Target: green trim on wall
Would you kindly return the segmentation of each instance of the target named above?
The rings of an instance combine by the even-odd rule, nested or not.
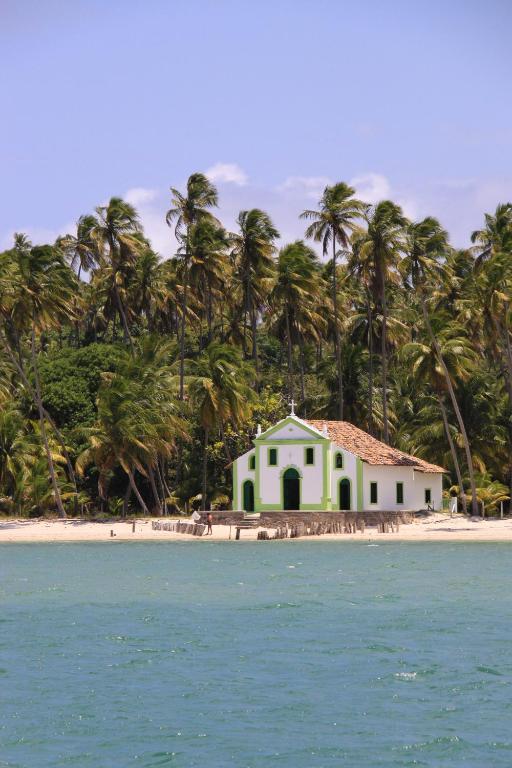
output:
[[[266,440],[270,436],[280,429],[290,424],[300,427],[317,439],[322,439],[316,430],[298,419],[290,415],[265,431],[256,440]]]
[[[356,479],[357,501],[357,511],[363,511],[364,506],[363,495],[363,464],[362,460],[358,457],[356,457]]]
[[[323,493],[321,501],[321,508],[327,511],[332,510],[331,489],[331,468],[332,464],[331,445],[330,440],[325,439],[322,446],[323,476]]]
[[[233,483],[233,495],[232,506],[233,510],[237,511],[239,510],[238,501],[239,496],[238,481],[238,468],[237,466],[238,462],[238,458],[232,463]]]
[[[261,511],[261,499],[260,476],[261,469],[260,450],[260,445],[255,443],[256,464],[255,477],[255,511]]]
[[[319,437],[317,438],[313,438],[281,439],[281,438],[272,440],[272,439],[267,440],[260,438],[255,438],[253,442],[256,446],[257,443],[267,444],[271,446],[288,445],[297,445],[318,444],[324,442],[330,442],[328,438],[323,438]]]

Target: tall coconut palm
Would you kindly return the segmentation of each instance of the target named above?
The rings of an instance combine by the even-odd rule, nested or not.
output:
[[[387,325],[388,317],[387,286],[390,281],[398,282],[398,265],[406,247],[406,229],[407,221],[400,207],[390,201],[382,201],[376,205],[368,208],[365,214],[367,229],[359,244],[359,257],[362,262],[367,262],[371,278],[372,293],[382,312],[381,352],[382,364],[382,390],[383,436],[384,442],[389,443],[388,398],[388,348]]]
[[[217,207],[218,203],[218,194],[215,187],[203,173],[194,173],[188,178],[186,193],[182,193],[177,189],[171,186],[171,208],[167,211],[166,218],[168,226],[174,225],[176,237],[183,247],[182,254],[182,284],[182,301],[180,339],[180,400],[184,398],[185,333],[186,327],[188,275],[190,262],[192,256],[190,234],[191,227],[201,220],[215,220],[209,209]]]
[[[236,278],[242,289],[243,325],[243,345],[244,355],[247,354],[246,336],[247,318],[250,318],[252,342],[252,357],[257,378],[259,374],[259,366],[257,340],[257,325],[258,315],[264,307],[271,288],[274,269],[275,242],[279,235],[268,214],[258,208],[240,212],[237,221],[239,230],[232,238],[233,245],[232,256],[234,262]]]
[[[158,478],[158,458],[169,456],[174,449],[176,437],[184,437],[184,425],[177,413],[174,394],[173,378],[169,367],[162,364],[162,352],[154,349],[150,339],[143,347],[141,354],[127,360],[115,374],[104,374],[97,401],[98,416],[95,425],[82,431],[89,445],[80,455],[77,461],[77,469],[81,475],[90,464],[95,464],[99,471],[98,487],[100,498],[106,500],[109,480],[113,470],[119,465],[127,475],[129,485],[144,513],[148,514],[148,507],[137,485],[136,472],[149,479],[157,510],[161,512],[161,498],[155,478],[155,470]]]
[[[475,263],[474,290],[484,323],[487,323],[486,335],[498,358],[504,359],[504,372],[508,397],[509,443],[512,452],[512,344],[511,335],[512,313],[511,303],[512,287],[512,203],[498,205],[494,215],[485,214],[485,227],[472,233],[472,241],[477,244],[477,257]],[[512,498],[512,459],[509,468],[509,479],[510,495]]]
[[[223,437],[226,424],[238,426],[249,417],[254,394],[251,384],[252,372],[249,365],[242,360],[236,348],[218,343],[211,343],[198,359],[191,362],[191,378],[189,386],[189,394],[192,402],[197,410],[199,420],[203,429],[204,439],[203,447],[202,506],[204,511],[207,506],[207,468],[209,439],[212,431],[217,428]]]
[[[97,226],[97,220],[95,216],[88,214],[80,217],[76,224],[76,234],[67,234],[57,239],[56,244],[62,249],[72,268],[77,271],[79,281],[81,276],[82,271],[89,272],[98,266],[100,259],[100,255],[97,242],[92,234]]]
[[[302,341],[306,333],[318,339],[324,325],[323,319],[317,311],[318,289],[321,284],[319,263],[313,250],[299,240],[286,246],[280,251],[277,262],[276,281],[269,298],[269,303],[272,308],[270,318],[279,335],[283,334],[286,341],[288,368],[288,395],[291,400],[295,400],[293,360],[293,345]]]
[[[130,330],[127,317],[127,310],[123,297],[127,288],[126,271],[134,268],[138,257],[147,243],[141,235],[142,230],[137,212],[133,206],[120,198],[113,197],[106,206],[97,206],[95,223],[90,230],[90,235],[104,263],[104,269],[107,275],[109,290],[123,329],[126,343],[128,343],[133,353],[134,349],[132,336]]]
[[[46,455],[53,493],[59,516],[65,517],[66,513],[63,506],[46,426],[46,414],[43,403],[36,348],[36,339],[42,332],[58,327],[72,316],[72,302],[76,286],[74,273],[66,264],[61,250],[53,245],[33,246],[27,239],[17,235],[14,248],[9,252],[12,267],[11,274],[15,283],[8,289],[9,301],[5,303],[3,316],[6,329],[1,334],[2,345],[9,353],[9,337],[13,339],[17,354],[8,355],[22,374],[22,378],[27,380],[21,360],[21,338],[27,332],[30,339],[30,356],[34,380],[34,386],[30,388],[39,417],[41,438]]]
[[[330,247],[332,251],[332,301],[334,316],[334,334],[335,354],[338,376],[339,418],[343,420],[343,373],[341,355],[341,346],[337,289],[337,274],[336,263],[339,245],[346,250],[349,246],[349,235],[354,230],[357,220],[363,215],[366,206],[354,197],[356,191],[342,181],[332,186],[326,186],[319,202],[319,210],[306,210],[301,214],[301,218],[313,220],[306,230],[306,237],[311,238],[321,243],[324,255],[328,254]]]
[[[438,400],[460,487],[463,493],[462,479],[455,450],[452,441],[444,401],[444,393],[448,393],[458,424],[464,446],[472,496],[472,514],[477,515],[478,511],[474,467],[466,428],[453,384],[453,379],[461,381],[469,376],[475,361],[475,353],[461,329],[449,324],[443,323],[443,318],[432,318],[436,324],[435,333],[430,318],[426,313],[425,318],[426,332],[430,343],[414,342],[405,345],[403,349],[404,356],[409,357],[413,363],[412,372],[419,384],[430,381]],[[465,512],[465,500],[463,499]]]
[[[227,251],[229,243],[229,237],[225,230],[214,220],[205,219],[198,221],[190,230],[190,245],[193,255],[190,261],[189,278],[192,287],[197,298],[200,309],[201,325],[205,316],[207,329],[207,344],[212,342],[215,303],[226,295],[226,285],[230,275],[230,264]],[[203,337],[201,332],[200,344],[203,345]]]

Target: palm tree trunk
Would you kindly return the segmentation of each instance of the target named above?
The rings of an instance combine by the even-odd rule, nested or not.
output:
[[[162,508],[161,501],[156,484],[155,480],[155,476],[152,467],[148,467],[148,475],[153,495],[156,505],[157,515],[162,517]]]
[[[132,492],[132,488],[130,482],[128,482],[123,501],[123,517],[126,518],[127,514],[127,508],[130,498]]]
[[[373,353],[373,321],[371,303],[369,299],[368,304],[368,335],[369,357],[369,373],[368,396],[369,418],[369,431],[372,436],[374,431],[373,414],[373,380],[374,376]]]
[[[207,283],[207,315],[208,337],[208,344],[210,344],[212,340],[213,311],[212,289],[210,281],[208,278]]]
[[[202,510],[206,512],[206,504],[207,482],[207,454],[209,438],[209,431],[207,427],[204,430],[203,459],[202,478]]]
[[[129,343],[130,349],[133,357],[135,353],[132,337],[130,333],[126,317],[119,293],[118,288],[116,283],[114,281],[114,293],[119,314],[122,325],[125,338],[125,341]]]
[[[188,265],[185,262],[183,272],[182,305],[182,313],[180,335],[180,354],[179,377],[179,399],[184,400],[184,371],[185,349],[185,335],[186,323],[187,301]],[[187,254],[187,263],[188,261],[188,252]]]
[[[21,354],[19,360],[13,352],[7,340],[0,330],[0,343],[16,369],[26,390],[30,395],[37,409],[37,400],[35,391],[28,379],[26,375]],[[77,506],[77,497],[78,491],[76,477],[71,460],[70,456],[65,444],[64,438],[48,411],[43,407],[44,416],[52,428],[59,443],[62,451],[65,458],[70,478],[75,490],[75,510]]]
[[[305,371],[304,348],[304,340],[301,335],[301,342],[299,352],[300,375],[300,379],[301,395],[302,403],[304,403],[306,398],[305,385]]]
[[[471,491],[472,496],[471,501],[471,508],[473,517],[479,515],[473,462],[467,434],[462,416],[455,393],[449,372],[441,352],[440,346],[433,332],[428,315],[424,298],[422,297],[421,304],[426,327],[433,344],[447,384],[449,394],[463,440],[470,481]]]
[[[252,300],[252,287],[251,285],[250,294],[250,311],[251,323],[252,345],[252,356],[255,368],[256,376],[256,388],[259,389],[259,366],[257,346],[257,315],[255,307]]]
[[[388,367],[387,354],[387,304],[385,287],[383,284],[382,297],[382,331],[381,346],[382,368],[382,396],[383,416],[384,442],[389,444],[389,428],[388,419],[387,396],[387,371]]]
[[[456,474],[461,496],[464,514],[467,514],[467,504],[460,466],[456,450],[450,431],[445,406],[441,396],[437,395],[438,401],[442,415],[445,432],[449,446]]]
[[[149,516],[149,511],[136,485],[134,475],[131,469],[128,474],[130,485],[144,513],[144,514]]]
[[[41,436],[46,454],[54,497],[60,518],[65,519],[66,515],[58,486],[54,464],[49,445],[46,428],[41,392],[39,373],[37,363],[35,344],[35,317],[32,318],[31,342],[31,354],[35,385],[36,402],[39,414]]]
[[[220,419],[219,428],[228,464],[231,464],[233,460],[225,435],[224,424],[222,419]]]
[[[293,379],[294,375],[293,366],[293,358],[291,336],[288,305],[285,309],[286,336],[287,342],[288,373],[288,390],[290,401],[294,399],[294,386]]]
[[[335,354],[337,370],[338,384],[338,409],[339,419],[343,420],[344,403],[343,384],[343,373],[341,355],[341,347],[339,327],[337,291],[336,256],[336,237],[333,232],[333,253],[332,260],[333,268],[332,291],[332,297],[334,317],[334,324],[335,328],[334,339]]]
[[[512,348],[510,338],[510,333],[508,325],[509,307],[508,301],[505,305],[504,312],[505,321],[504,326],[504,337],[506,354],[507,370],[507,385],[509,404],[509,442],[512,447]],[[509,469],[509,494],[510,498],[509,505],[509,510],[512,510],[512,464]]]

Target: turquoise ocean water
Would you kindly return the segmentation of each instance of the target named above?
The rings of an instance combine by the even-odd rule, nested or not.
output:
[[[169,766],[211,768],[281,766],[288,768],[411,766],[495,768],[512,767],[512,546],[495,544],[367,544],[293,541],[262,543],[137,543],[0,545],[0,765],[21,768],[126,768]]]

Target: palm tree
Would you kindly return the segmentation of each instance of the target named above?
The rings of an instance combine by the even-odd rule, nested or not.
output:
[[[317,311],[318,294],[321,283],[319,266],[315,252],[299,240],[282,248],[278,256],[276,281],[269,298],[271,309],[271,319],[276,327],[277,334],[283,336],[286,340],[288,367],[288,395],[291,400],[295,399],[294,389],[293,344],[302,342],[307,333],[317,341],[324,326],[324,320]]]
[[[56,245],[62,249],[72,268],[77,271],[79,281],[81,276],[82,271],[89,272],[98,266],[100,259],[100,254],[98,251],[98,244],[93,235],[94,230],[97,225],[97,220],[95,216],[88,214],[80,217],[77,222],[76,227],[76,235],[67,234],[57,239]]]
[[[109,289],[115,309],[118,314],[124,333],[125,339],[134,354],[133,342],[128,323],[126,307],[122,297],[127,287],[127,273],[134,268],[138,258],[147,243],[141,235],[141,227],[137,213],[134,207],[120,198],[113,197],[106,206],[100,206],[96,208],[97,217],[94,224],[90,230],[90,236],[96,245],[97,250],[105,264],[105,269],[108,279]]]
[[[36,335],[52,328],[57,328],[72,315],[72,300],[76,286],[73,272],[66,264],[61,250],[53,245],[33,246],[27,238],[17,235],[14,248],[8,252],[11,263],[10,274],[14,282],[7,291],[9,298],[5,303],[3,309],[5,332],[1,334],[2,345],[22,376],[22,380],[26,380],[22,361],[21,338],[28,331],[30,339],[30,355],[35,386],[29,388],[39,415],[41,439],[44,447],[56,506],[61,517],[67,517],[63,506],[46,426],[46,413],[43,403],[36,350]],[[10,349],[9,336],[13,339],[16,354]]]
[[[226,285],[230,275],[230,264],[227,252],[229,237],[225,230],[213,219],[201,219],[190,230],[190,249],[193,255],[190,261],[189,278],[195,292],[201,312],[201,327],[204,315],[206,317],[207,335],[207,343],[211,343],[213,336],[214,306],[216,301],[226,295]],[[199,341],[202,347],[202,327]]]
[[[208,209],[218,206],[218,194],[215,187],[203,173],[194,173],[188,178],[186,194],[182,194],[178,189],[171,187],[172,198],[171,206],[166,215],[167,225],[171,226],[175,221],[175,233],[177,240],[183,244],[182,261],[183,265],[182,276],[182,300],[180,342],[180,400],[184,398],[185,331],[186,327],[188,274],[192,254],[191,250],[190,231],[192,226],[205,219],[215,220]]]
[[[504,376],[506,383],[508,398],[509,443],[512,452],[512,351],[511,330],[512,314],[510,297],[512,289],[512,203],[498,206],[494,215],[485,214],[485,227],[472,233],[472,241],[477,243],[478,253],[475,263],[474,289],[484,322],[488,324],[487,336],[498,358],[504,361]],[[509,469],[509,481],[510,495],[512,498],[512,460]]]
[[[259,373],[257,338],[257,322],[258,314],[264,307],[271,288],[273,273],[275,267],[273,257],[276,249],[275,240],[280,236],[267,213],[259,209],[253,209],[240,212],[237,221],[239,232],[232,236],[233,245],[232,256],[235,267],[236,278],[242,289],[243,323],[243,349],[246,356],[246,338],[247,316],[250,320],[252,340],[252,357],[257,378]]]
[[[335,356],[338,375],[339,419],[343,420],[343,377],[337,291],[337,274],[336,263],[338,251],[338,245],[347,250],[349,246],[349,236],[356,226],[356,221],[364,214],[365,206],[361,201],[354,198],[355,190],[346,184],[341,182],[331,186],[326,186],[319,204],[319,210],[306,210],[301,214],[301,218],[313,220],[306,230],[306,236],[322,243],[323,254],[327,256],[330,246],[332,250],[332,300],[334,315],[334,334]]]
[[[89,446],[78,456],[77,469],[81,476],[89,465],[94,464],[99,471],[98,488],[100,498],[106,500],[111,472],[117,467],[121,467],[128,477],[127,498],[132,491],[144,512],[148,514],[148,507],[136,483],[136,473],[148,478],[158,513],[162,511],[162,492],[158,492],[157,481],[165,488],[158,466],[159,459],[168,457],[173,452],[177,437],[185,437],[184,421],[178,416],[174,391],[174,379],[170,367],[164,363],[168,351],[165,345],[155,345],[149,338],[143,345],[140,355],[128,359],[115,374],[104,374],[97,401],[98,415],[96,423],[83,431]]]
[[[249,417],[254,394],[250,383],[252,376],[251,368],[241,358],[237,348],[218,343],[212,343],[203,352],[199,359],[191,362],[191,378],[189,386],[189,394],[192,402],[197,410],[199,420],[204,432],[202,486],[202,509],[206,511],[207,501],[207,471],[208,449],[210,433],[218,428],[223,439],[226,424],[238,426]]]
[[[460,431],[465,451],[472,496],[472,514],[477,515],[478,511],[474,467],[466,429],[452,380],[461,381],[469,377],[475,358],[475,353],[461,329],[453,325],[443,325],[442,317],[432,318],[436,325],[436,333],[433,329],[427,312],[425,316],[425,327],[430,343],[412,342],[404,346],[403,355],[410,358],[413,364],[412,374],[419,385],[425,382],[430,382],[436,394],[443,419],[447,440],[450,447],[459,485],[463,493],[462,481],[456,453],[451,436],[444,400],[444,393],[448,392]],[[463,497],[464,511],[466,511],[465,502]]]
[[[406,246],[405,230],[407,222],[399,206],[390,201],[382,201],[376,205],[368,208],[365,214],[367,232],[361,236],[359,244],[359,257],[362,262],[366,262],[371,278],[372,294],[382,313],[381,349],[382,367],[382,401],[384,442],[389,443],[389,437],[387,377],[388,369],[388,344],[387,331],[388,311],[386,286],[390,281],[398,282],[398,265]]]

